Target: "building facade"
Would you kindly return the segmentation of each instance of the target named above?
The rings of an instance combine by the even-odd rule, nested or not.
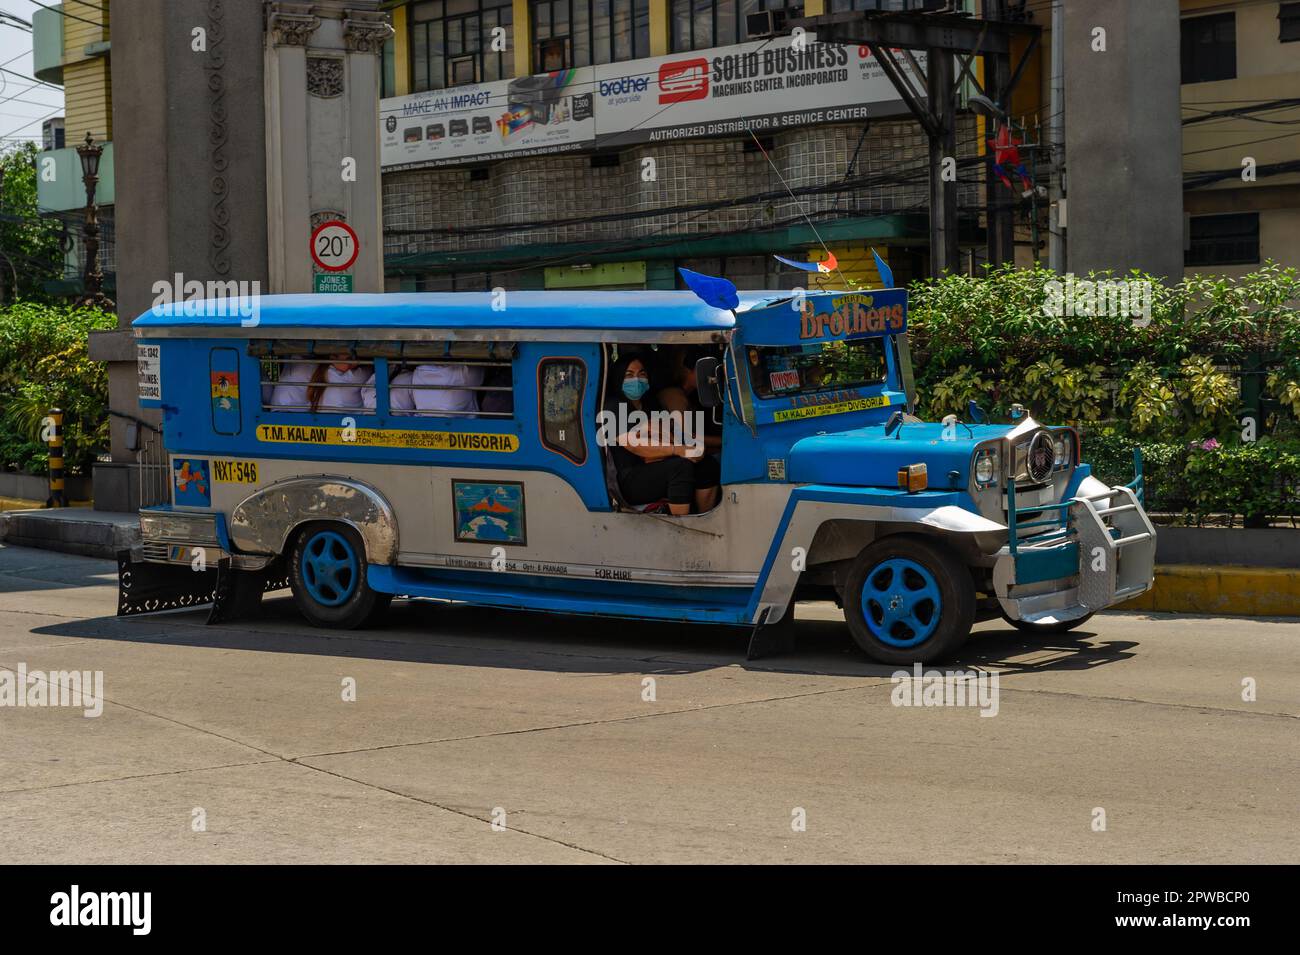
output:
[[[381,124],[385,269],[389,290],[460,290],[494,288],[672,288],[680,266],[729,277],[743,288],[807,285],[810,275],[778,264],[772,254],[808,261],[836,256],[843,279],[877,284],[871,247],[887,259],[899,283],[926,274],[928,152],[923,132],[867,50],[802,41],[781,30],[782,18],[856,9],[920,9],[918,0],[808,0],[800,7],[777,0],[411,0],[388,5],[396,34],[385,53]],[[981,153],[983,125],[969,113],[960,118],[957,157],[965,247],[977,246],[982,180],[967,163]]]
[[[38,206],[42,214],[62,219],[67,236],[63,276],[48,284],[48,290],[55,294],[76,294],[82,291],[86,252],[82,238],[86,200],[81,164],[75,147],[89,134],[103,146],[96,197],[99,208],[100,243],[99,260],[107,293],[113,295],[116,285],[115,197],[109,0],[67,0],[34,11],[32,18],[34,76],[44,82],[64,87],[65,105],[61,132],[51,126],[38,159]]]
[[[1300,2],[1215,2],[1211,0],[1182,0],[1180,47],[1186,272],[1241,275],[1271,259],[1283,265],[1300,266]]]

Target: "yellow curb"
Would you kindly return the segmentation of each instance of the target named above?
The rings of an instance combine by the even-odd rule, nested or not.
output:
[[[1176,565],[1157,565],[1153,589],[1114,608],[1122,610],[1257,616],[1300,616],[1300,569],[1232,566]]]

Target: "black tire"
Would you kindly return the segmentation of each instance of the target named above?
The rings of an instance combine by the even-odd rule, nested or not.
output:
[[[1006,622],[1022,632],[1029,634],[1044,635],[1057,635],[1069,632],[1089,621],[1094,614],[1091,612],[1074,620],[1050,623],[1038,623],[1020,620],[1012,620],[1004,611],[1000,614]]]
[[[942,545],[917,536],[901,535],[885,537],[864,549],[855,560],[846,582],[843,603],[846,619],[855,642],[874,661],[889,664],[928,663],[954,654],[968,638],[974,622],[976,603],[974,584],[967,566]]]
[[[297,609],[309,623],[319,627],[334,629],[354,629],[375,621],[391,602],[391,595],[377,593],[369,587],[366,578],[365,548],[359,534],[351,527],[337,522],[319,521],[304,525],[295,535],[288,557],[290,584]],[[319,569],[325,560],[342,561],[348,566],[342,566],[332,575],[321,574]]]

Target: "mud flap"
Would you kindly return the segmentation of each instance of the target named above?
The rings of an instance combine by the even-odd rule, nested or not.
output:
[[[289,583],[277,561],[261,571],[241,571],[233,569],[229,558],[220,559],[215,569],[196,571],[188,566],[132,561],[129,549],[118,552],[119,588],[118,616],[123,616],[211,605],[207,624],[257,616],[264,593],[285,588]]]
[[[219,561],[213,605],[206,623],[211,624],[258,616],[263,594],[289,587],[289,582],[278,562],[274,562],[265,569],[257,571],[242,571],[231,569],[229,559]]]
[[[770,608],[764,609],[758,623],[754,626],[749,643],[746,659],[752,661],[764,657],[793,652],[795,648],[794,621],[793,604],[786,614],[774,624],[767,624]]]
[[[129,549],[117,553],[119,584],[118,617],[201,606],[212,602],[217,587],[219,571],[215,569],[196,571],[191,566],[132,561]]]

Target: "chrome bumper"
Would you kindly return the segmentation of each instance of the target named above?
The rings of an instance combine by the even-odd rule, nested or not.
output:
[[[1038,623],[1065,622],[1109,607],[1149,590],[1153,582],[1156,542],[1155,532],[1132,486],[1109,487],[1089,477],[1072,500],[1051,506],[1063,512],[1065,519],[1041,534],[1015,539],[998,552],[993,571],[994,591],[1003,610],[1011,619]]]
[[[272,555],[247,555],[233,553],[223,542],[224,535],[223,516],[218,513],[184,512],[167,510],[147,509],[140,512],[141,542],[130,549],[132,561],[209,568],[215,568],[223,559],[229,559],[233,568],[241,570],[261,570],[274,559]]]

